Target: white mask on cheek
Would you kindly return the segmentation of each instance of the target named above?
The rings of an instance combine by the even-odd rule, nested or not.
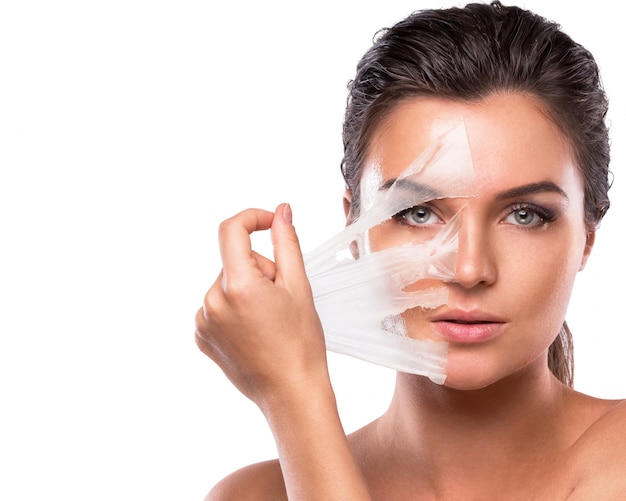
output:
[[[341,232],[305,256],[305,266],[312,288],[316,307],[324,329],[327,349],[352,356],[400,371],[426,376],[441,385],[446,379],[447,342],[408,337],[402,312],[416,307],[435,308],[447,303],[447,287],[441,286],[407,292],[408,286],[429,278],[443,282],[453,280],[457,248],[458,220],[453,218],[445,222],[433,238],[419,243],[411,242],[374,252],[370,250],[368,231],[403,211],[436,199],[470,197],[474,179],[474,171],[465,129],[462,123],[444,123],[439,135],[402,173],[389,187],[383,186],[380,169],[368,169],[361,183],[361,215]],[[358,250],[356,259],[350,250],[356,243]]]

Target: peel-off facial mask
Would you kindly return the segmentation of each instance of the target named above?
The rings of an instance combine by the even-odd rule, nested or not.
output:
[[[328,350],[349,355],[400,371],[426,376],[441,385],[446,379],[447,343],[433,338],[429,332],[416,332],[407,322],[407,311],[416,308],[435,308],[447,303],[447,289],[444,282],[453,280],[458,242],[458,216],[434,227],[429,227],[429,238],[424,238],[419,228],[413,233],[415,237],[376,251],[371,250],[370,232],[382,224],[394,224],[390,220],[403,211],[436,199],[470,197],[474,174],[469,145],[463,124],[448,124],[445,129],[395,180],[383,181],[379,167],[369,165],[361,183],[361,212],[358,218],[341,232],[305,256],[305,266],[313,292],[315,304],[323,326]]]

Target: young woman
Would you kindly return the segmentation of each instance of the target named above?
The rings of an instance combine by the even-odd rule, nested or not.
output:
[[[247,467],[222,480],[207,496],[210,500],[345,499],[620,499],[626,495],[626,404],[589,397],[572,390],[571,337],[564,318],[575,277],[590,255],[597,226],[608,208],[608,133],[604,121],[607,104],[593,57],[551,23],[530,12],[494,3],[490,5],[474,4],[464,8],[418,12],[382,34],[361,61],[351,86],[344,126],[345,207],[348,224],[360,215],[362,182],[377,167],[381,187],[395,179],[429,145],[441,123],[464,123],[475,173],[472,197],[436,199],[398,213],[369,236],[374,251],[440,229],[460,214],[458,249],[453,280],[445,281],[448,303],[435,309],[413,308],[404,314],[408,336],[426,332],[448,343],[447,379],[441,386],[424,377],[398,372],[393,400],[383,416],[347,437],[342,428],[328,374],[323,333],[315,310],[288,204],[279,205],[275,213],[249,209],[224,222],[220,228],[220,248],[224,266],[196,318],[198,345],[265,414],[277,444],[280,459]],[[252,252],[249,233],[272,228],[275,263]]]

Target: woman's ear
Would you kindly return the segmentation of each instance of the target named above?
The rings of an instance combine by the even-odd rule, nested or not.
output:
[[[579,268],[579,272],[583,270],[589,257],[595,241],[596,230],[592,230],[587,233],[587,238],[583,255],[581,263]]]
[[[346,189],[344,193],[343,200],[344,213],[346,218],[346,225],[351,224],[353,218],[351,213],[352,199],[352,194],[350,190]]]
[[[344,193],[343,201],[344,211],[346,218],[346,226],[348,226],[353,222],[352,207],[352,194],[350,190],[346,189]],[[353,258],[358,260],[359,256],[358,246],[356,241],[352,241],[349,246],[350,251]]]

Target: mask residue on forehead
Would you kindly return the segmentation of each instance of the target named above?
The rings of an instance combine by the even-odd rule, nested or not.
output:
[[[385,185],[379,167],[368,168],[361,183],[361,212],[358,218],[341,232],[305,256],[305,266],[313,292],[315,305],[324,329],[327,349],[352,356],[400,371],[426,376],[440,385],[446,380],[447,342],[428,338],[428,333],[408,333],[402,313],[411,308],[435,308],[447,303],[447,289],[443,283],[454,279],[455,262],[458,245],[458,221],[456,217],[446,222],[433,238],[424,242],[409,242],[374,252],[370,250],[368,234],[370,230],[401,212],[434,199],[465,197],[472,196],[474,173],[465,127],[461,123],[445,123],[445,130],[394,180]],[[408,286],[431,279],[442,285],[408,292]]]

